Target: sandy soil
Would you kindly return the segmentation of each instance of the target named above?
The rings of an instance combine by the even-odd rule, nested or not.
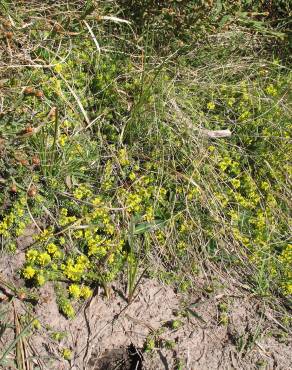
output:
[[[113,285],[112,298],[106,299],[101,291],[79,309],[77,316],[72,320],[67,320],[58,311],[53,284],[49,283],[39,290],[39,303],[31,308],[43,327],[35,332],[26,339],[28,352],[37,359],[31,361],[33,369],[63,370],[72,369],[96,370],[103,369],[143,369],[147,370],[170,369],[185,369],[199,370],[210,369],[278,369],[287,370],[292,368],[292,355],[291,336],[285,332],[267,304],[248,293],[235,288],[224,288],[209,294],[200,293],[189,295],[177,294],[172,287],[163,285],[157,280],[144,278],[140,283],[136,297],[129,306],[120,293],[123,287]],[[1,256],[0,261],[1,276],[7,281],[14,281],[15,286],[21,286],[22,282],[15,273],[22,264],[26,247],[31,241],[29,234],[24,239],[19,241],[19,252],[13,257]],[[9,302],[3,298],[6,294],[2,291],[0,307],[10,307],[9,318],[13,324],[15,312],[19,315],[24,314],[28,308],[27,303],[16,298]],[[13,329],[7,329],[2,336],[0,344],[0,353],[13,339],[15,334]],[[61,355],[62,348],[71,348],[73,355],[71,361],[64,360]],[[152,351],[146,353],[142,351],[148,338],[155,340],[155,345]],[[68,333],[59,343],[51,338],[54,331],[63,331]],[[220,323],[222,312],[222,303],[226,308],[229,323]]]

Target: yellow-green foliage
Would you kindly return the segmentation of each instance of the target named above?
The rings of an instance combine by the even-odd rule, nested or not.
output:
[[[246,279],[255,289],[266,295],[270,289],[287,295],[292,293],[291,250],[288,204],[292,194],[289,185],[291,149],[291,129],[288,94],[291,76],[282,59],[263,53],[261,60],[255,43],[261,40],[240,27],[230,28],[237,16],[232,13],[229,32],[209,35],[198,43],[195,50],[183,44],[165,60],[152,47],[156,41],[150,33],[136,41],[127,25],[112,29],[90,16],[88,23],[98,39],[105,43],[100,53],[84,22],[68,20],[69,33],[52,31],[52,51],[46,44],[48,33],[40,16],[29,35],[39,47],[34,51],[38,61],[46,62],[46,68],[22,68],[7,76],[1,114],[0,143],[0,180],[1,194],[0,236],[2,245],[12,253],[16,248],[16,238],[24,234],[27,228],[36,227],[33,244],[26,250],[26,258],[20,273],[29,285],[42,286],[48,281],[63,282],[58,294],[59,309],[68,317],[75,317],[75,301],[90,298],[96,285],[113,281],[131,259],[142,258],[146,265],[148,253],[158,255],[172,280],[179,285],[177,274],[188,269],[193,273],[199,272],[196,260],[202,257],[224,262],[227,268],[248,269]],[[138,255],[129,253],[129,224],[135,222],[133,232],[143,247]],[[231,138],[207,139],[201,129],[217,130],[231,129]],[[43,97],[27,92],[28,83],[35,89],[41,89]],[[24,20],[20,15],[15,28],[21,32]],[[262,34],[279,37],[270,30],[261,28]],[[206,27],[210,33],[218,15]],[[196,25],[205,32],[202,21]],[[182,288],[188,285],[182,279]]]

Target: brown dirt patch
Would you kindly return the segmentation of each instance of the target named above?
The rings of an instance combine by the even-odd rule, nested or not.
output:
[[[35,306],[31,306],[15,297],[11,302],[5,301],[0,302],[0,311],[5,307],[11,310],[6,319],[14,323],[14,309],[20,316],[29,310],[38,318],[42,325],[41,329],[33,332],[27,339],[27,345],[30,349],[30,353],[37,358],[35,367],[51,370],[68,369],[100,370],[105,369],[142,369],[146,370],[175,369],[182,363],[182,369],[200,370],[205,369],[276,369],[287,370],[292,368],[292,356],[291,337],[274,318],[274,313],[265,302],[236,287],[219,288],[214,292],[208,294],[199,289],[197,294],[189,295],[177,294],[172,287],[164,285],[157,280],[144,278],[140,283],[136,297],[129,306],[118,290],[122,288],[114,285],[112,297],[106,300],[101,291],[81,307],[73,320],[68,320],[59,313],[53,283],[48,283],[39,290],[39,303]],[[31,241],[28,234],[16,256],[2,256],[0,260],[1,277],[18,287],[24,283],[17,277],[16,270],[21,267],[24,257],[24,249]],[[15,334],[13,329],[7,329],[2,336],[0,343],[0,354],[13,339]],[[220,324],[220,308],[223,303],[227,308],[228,323],[224,325]],[[142,351],[148,337],[156,341],[153,350],[146,353]],[[61,354],[62,348],[70,348],[73,355],[71,361],[64,360]],[[53,332],[63,332],[67,334],[58,342],[51,337]],[[180,322],[179,326],[174,328],[173,321]]]
[[[44,369],[86,369],[90,370],[109,369],[132,369],[134,361],[131,357],[130,347],[132,344],[132,353],[144,346],[146,339],[152,336],[156,338],[155,348],[149,353],[143,353],[142,369],[175,369],[181,360],[184,369],[284,369],[292,369],[291,340],[287,337],[284,343],[280,343],[272,334],[275,327],[261,312],[254,299],[242,296],[223,295],[199,299],[194,297],[197,303],[192,309],[195,314],[188,317],[179,316],[182,324],[177,330],[172,328],[167,324],[173,320],[178,320],[177,313],[185,303],[186,297],[180,297],[169,287],[161,285],[158,281],[146,279],[141,283],[138,295],[130,306],[116,293],[108,300],[100,296],[95,296],[88,304],[83,306],[75,319],[70,321],[58,313],[53,285],[47,284],[40,292],[40,303],[35,308],[35,313],[42,324],[42,329],[30,336],[29,342],[42,363]],[[229,325],[218,325],[218,302],[222,301],[223,297],[229,301]],[[63,360],[59,350],[64,347],[72,349],[73,357],[70,362]],[[68,335],[58,343],[51,338],[52,331],[64,331]],[[18,300],[17,311],[23,312],[23,303]],[[172,348],[166,346],[171,342]]]

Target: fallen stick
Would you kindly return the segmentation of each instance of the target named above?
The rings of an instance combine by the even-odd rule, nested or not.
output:
[[[198,131],[200,135],[206,136],[210,138],[219,138],[230,137],[232,134],[230,130],[229,129],[219,130],[210,130],[198,127],[195,127],[189,118],[182,111],[179,107],[174,99],[173,98],[170,102],[173,107],[183,121],[188,125],[189,129],[193,131],[194,130]]]
[[[199,129],[200,132],[204,135],[209,137],[210,138],[217,138],[230,137],[232,134],[230,130],[229,129],[221,130],[215,130]]]

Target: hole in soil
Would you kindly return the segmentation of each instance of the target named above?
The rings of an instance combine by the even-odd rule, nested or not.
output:
[[[115,349],[107,350],[100,356],[98,358],[93,354],[90,359],[88,364],[90,370],[116,370],[120,369],[127,370],[143,370],[143,356],[140,350],[136,348],[132,343],[128,347],[124,348],[119,348]]]

